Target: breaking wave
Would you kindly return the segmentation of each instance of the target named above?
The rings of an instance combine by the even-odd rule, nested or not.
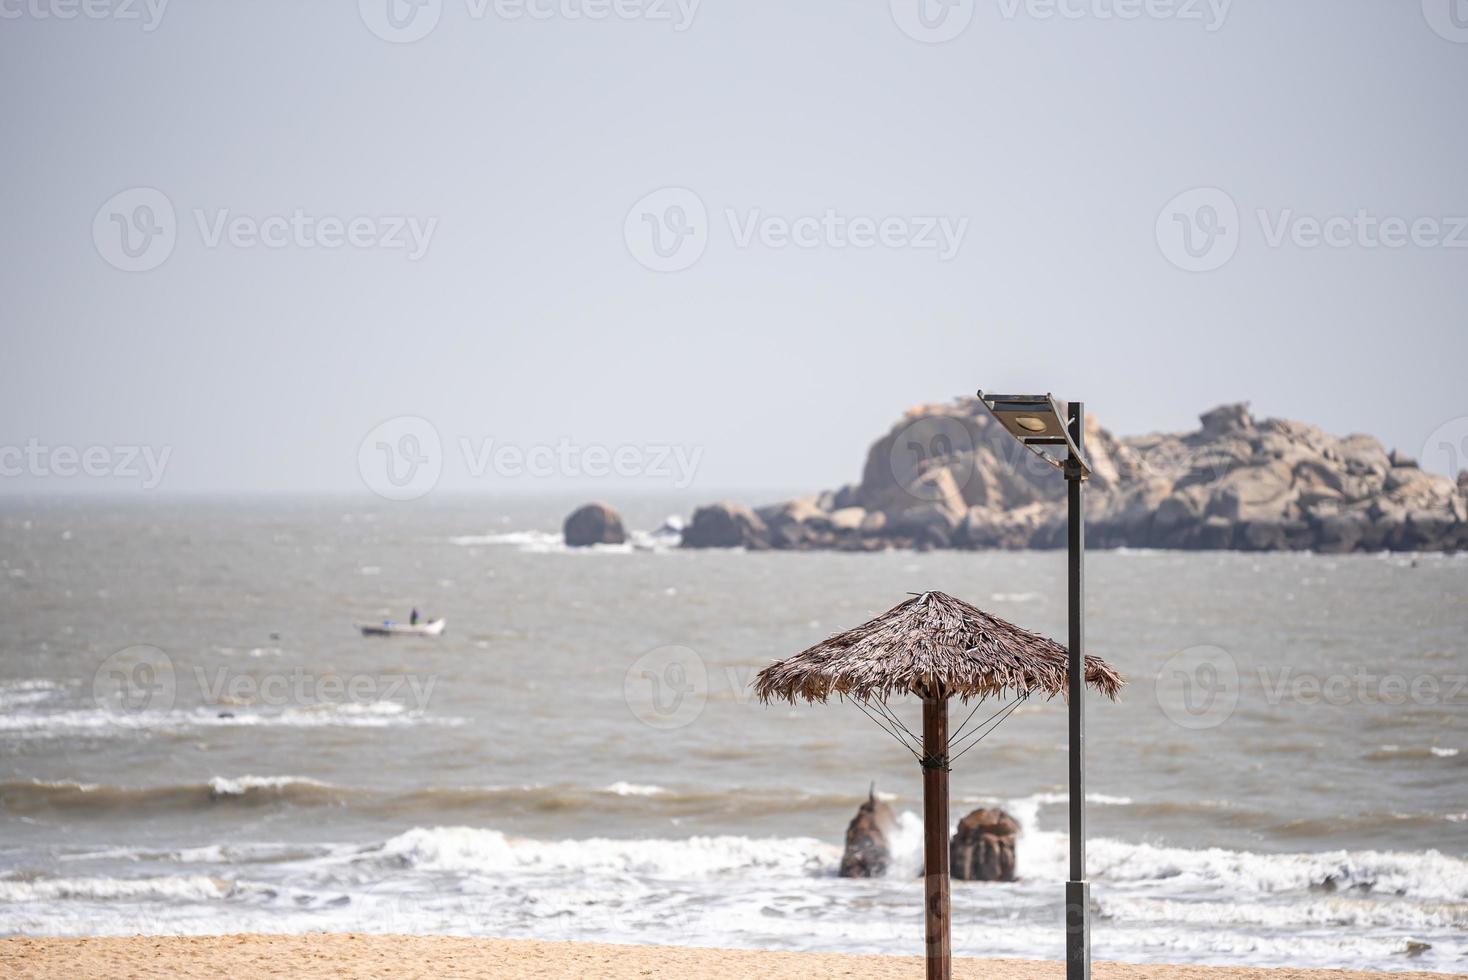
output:
[[[387,841],[371,851],[402,866],[429,870],[489,873],[511,871],[567,872],[614,875],[627,874],[674,877],[702,877],[752,871],[764,874],[827,875],[840,860],[840,848],[811,838],[779,838],[755,839],[737,836],[697,837],[682,839],[590,839],[551,841],[510,837],[496,830],[466,827],[417,827]]]

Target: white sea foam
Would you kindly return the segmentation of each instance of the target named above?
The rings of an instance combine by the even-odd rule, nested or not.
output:
[[[65,790],[73,790],[84,793],[94,792],[100,788],[100,784],[92,783],[84,783],[67,780],[31,780],[30,784],[37,787]]]
[[[465,827],[416,827],[385,842],[381,854],[417,869],[482,872],[526,871],[625,874],[693,878],[736,872],[796,875],[828,874],[840,858],[840,848],[810,838],[756,839],[732,836],[673,839],[594,839],[547,841],[511,837],[494,830]]]
[[[214,777],[210,779],[209,786],[214,794],[220,796],[242,796],[254,790],[271,789],[278,789],[293,785],[301,785],[327,788],[329,784],[307,777],[285,776],[262,776],[246,775],[234,778],[224,777]]]
[[[1345,933],[1331,936],[1303,935],[1289,930],[1279,934],[1213,929],[1167,929],[1152,924],[1144,929],[1110,927],[1105,935],[1106,950],[1101,955],[1109,958],[1171,962],[1202,962],[1223,965],[1249,965],[1360,969],[1364,963],[1382,970],[1421,970],[1434,968],[1426,962],[1405,959],[1411,937],[1399,935],[1364,936]],[[1454,953],[1449,951],[1431,962],[1448,968]]]
[[[1468,906],[1453,903],[1419,904],[1404,902],[1387,902],[1358,898],[1330,898],[1297,902],[1266,904],[1258,902],[1188,901],[1103,895],[1097,899],[1102,914],[1127,923],[1166,923],[1213,926],[1258,926],[1273,929],[1332,926],[1366,929],[1386,928],[1412,930],[1443,929],[1468,930]]]
[[[1382,757],[1427,758],[1453,758],[1459,754],[1459,749],[1451,747],[1437,746],[1415,746],[1405,747],[1394,744],[1386,744],[1378,746],[1374,752],[1368,753],[1367,758],[1374,758],[1380,761]]]
[[[61,696],[65,690],[65,685],[46,679],[21,679],[12,681],[0,682],[0,710],[43,703]]]
[[[314,859],[339,854],[357,854],[357,847],[345,845],[306,845],[262,842],[227,845],[208,845],[168,852],[135,852],[132,856],[137,859],[165,860],[188,864],[247,864]]]
[[[496,546],[511,546],[522,552],[539,554],[568,553],[592,555],[627,554],[636,551],[666,551],[677,547],[681,540],[681,532],[668,528],[660,528],[654,531],[630,530],[623,544],[599,544],[587,547],[569,548],[562,533],[528,530],[449,537],[450,543],[465,547]]]
[[[921,816],[911,811],[903,811],[897,815],[897,828],[889,842],[890,859],[886,877],[896,879],[910,879],[922,874],[924,863],[923,853],[924,825]]]
[[[1168,880],[1175,884],[1220,891],[1229,895],[1301,892],[1320,887],[1369,889],[1373,893],[1449,902],[1468,901],[1468,862],[1432,851],[1422,853],[1369,851],[1278,854],[1263,854],[1219,849],[1193,850],[1099,839],[1088,843],[1092,879],[1131,883]]]
[[[530,550],[536,547],[550,548],[557,545],[564,545],[563,534],[538,531],[515,531],[474,535],[463,535],[450,537],[449,541],[453,544],[466,547],[472,547],[494,545],[512,545],[519,546],[526,550]]]
[[[1086,802],[1099,805],[1122,806],[1129,806],[1135,803],[1133,799],[1128,797],[1111,795],[1096,793],[1086,793]]]
[[[169,862],[183,864],[253,864],[316,859],[336,855],[354,858],[360,851],[359,845],[298,844],[275,842],[248,842],[235,844],[215,844],[171,850],[159,850],[141,847],[112,847],[84,850],[58,855],[57,861],[69,864],[118,861],[137,862]]]
[[[618,781],[602,788],[600,792],[608,793],[619,796],[655,796],[667,794],[668,790],[660,786],[648,784],[636,784],[623,781]]]
[[[229,896],[237,888],[234,882],[210,876],[192,875],[145,878],[121,878],[99,877],[73,878],[48,878],[20,881],[0,880],[0,901],[15,903],[49,901],[64,899],[95,901],[188,901],[195,902],[215,900]]]
[[[1037,818],[1038,807],[1048,805],[1060,805],[1069,803],[1069,797],[1067,793],[1052,792],[1038,794],[1009,801],[1000,800],[992,797],[973,797],[975,802],[987,801],[992,805],[999,805],[1007,808],[1020,810],[1034,822]],[[1129,797],[1096,793],[1086,793],[1087,804],[1113,806],[1129,806],[1134,804],[1135,800]]]

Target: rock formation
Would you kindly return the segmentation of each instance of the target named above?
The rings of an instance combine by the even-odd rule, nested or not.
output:
[[[627,540],[621,516],[611,507],[602,503],[589,503],[579,508],[566,518],[563,529],[566,544],[571,547],[583,547],[598,544],[621,544]]]
[[[746,506],[724,502],[701,507],[694,512],[691,522],[683,532],[682,546],[696,548],[769,547],[769,529],[761,518]]]
[[[973,811],[960,820],[956,832],[950,840],[950,862],[952,878],[962,880],[987,881],[1014,881],[1016,874],[1016,839],[1020,830],[1017,821],[1003,810],[979,808]]]
[[[1423,471],[1410,456],[1385,450],[1372,436],[1335,437],[1305,423],[1275,419],[1256,420],[1243,402],[1203,413],[1199,430],[1118,438],[1087,416],[1086,447],[1093,471],[1087,490],[1087,535],[1090,546],[1196,549],[1359,551],[1402,550],[1456,551],[1468,547],[1468,475],[1453,480]],[[912,409],[869,449],[859,484],[754,510],[727,503],[698,509],[683,546],[863,550],[887,548],[1053,548],[1065,545],[1064,479],[1005,433],[975,398]]]
[[[873,785],[867,801],[862,804],[847,828],[845,848],[839,870],[840,877],[861,878],[879,877],[885,873],[890,861],[890,839],[896,828],[896,822],[890,806],[876,798]]]

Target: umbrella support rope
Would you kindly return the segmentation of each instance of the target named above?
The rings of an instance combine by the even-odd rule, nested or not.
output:
[[[984,700],[980,699],[975,702],[974,706],[955,732],[949,739],[950,746],[955,742],[961,738],[970,721],[982,705]]]
[[[950,749],[954,746],[963,741],[969,722],[977,712],[983,703],[982,699],[975,703],[973,708],[958,729],[949,740]],[[981,730],[1006,709],[1007,705],[997,711],[977,727],[974,731],[968,732],[969,737],[973,735],[975,731]],[[1016,696],[1016,701],[1027,696],[1024,692]]]
[[[971,741],[963,749],[953,756],[951,761],[955,761],[983,740],[1000,726],[1017,708],[1029,695],[1025,695],[1012,702],[1002,713],[988,730],[984,731]]]
[[[1000,708],[992,715],[973,729],[960,736],[956,736],[950,740],[949,746],[950,752],[957,748],[963,743],[973,739],[985,737],[997,724],[1002,722],[1020,703],[1028,697],[1028,693],[1022,693]]]
[[[1019,695],[984,721],[964,734],[979,705],[975,706],[953,737],[947,740],[941,752],[933,753],[927,751],[923,740],[904,725],[890,707],[879,701],[867,701],[855,697],[848,699],[875,724],[911,754],[919,763],[923,770],[951,771],[952,764],[995,730],[1029,697],[1028,692]]]
[[[915,752],[914,748],[905,741],[899,732],[886,723],[883,718],[859,701],[853,698],[853,703],[875,724],[910,752]]]
[[[864,705],[860,699],[853,698],[849,699],[880,728],[895,740],[915,758],[922,760],[916,746],[911,745]]]
[[[911,744],[916,746],[920,744],[921,738],[904,725],[901,720],[891,708],[884,702],[876,702],[876,707],[889,722],[906,735]]]
[[[955,760],[980,743],[997,729],[1004,721],[1008,719],[1018,707],[1020,702],[1013,702],[1004,711],[987,729],[980,732],[971,733],[969,743],[952,756]]]

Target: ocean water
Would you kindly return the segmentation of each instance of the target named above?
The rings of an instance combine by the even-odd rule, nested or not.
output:
[[[758,554],[678,551],[651,531],[692,500],[616,500],[638,533],[632,546],[568,553],[557,530],[575,500],[436,498],[400,506],[361,500],[5,500],[0,514],[0,934],[85,934],[353,930],[904,953],[922,951],[919,767],[851,704],[760,706],[747,693],[755,670],[926,589],[944,589],[1031,629],[1065,635],[1063,553]],[[1088,558],[1088,644],[1129,678],[1120,704],[1089,700],[1090,877],[1098,912],[1092,941],[1097,959],[1468,971],[1468,558],[1436,556],[1329,556],[1094,552]],[[956,953],[1060,958],[1066,869],[1065,710],[1058,701],[1027,703],[954,767],[954,822],[975,805],[1001,805],[1021,821],[1018,883],[954,883]],[[835,878],[845,826],[873,783],[901,816],[894,866],[882,880]],[[403,617],[412,605],[449,623],[440,639],[364,639],[353,624]],[[915,726],[916,704],[897,708]]]

